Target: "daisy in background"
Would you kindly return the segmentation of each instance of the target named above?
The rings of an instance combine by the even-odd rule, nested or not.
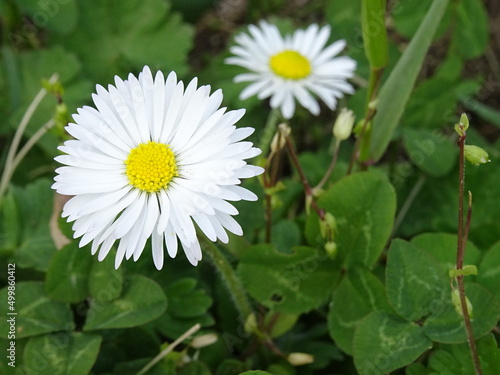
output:
[[[256,94],[259,99],[271,97],[270,104],[272,108],[280,108],[284,117],[288,119],[293,116],[295,109],[295,99],[314,115],[320,114],[320,108],[315,96],[319,98],[332,110],[336,107],[337,98],[341,98],[345,93],[352,94],[354,89],[346,80],[352,77],[357,62],[346,56],[335,57],[346,45],[345,40],[340,40],[324,48],[330,35],[330,26],[321,27],[314,23],[305,30],[298,30],[292,35],[282,36],[276,26],[261,20],[260,27],[250,24],[249,29],[250,35],[242,33],[234,37],[238,45],[229,48],[235,56],[226,59],[225,63],[241,66],[253,72],[238,75],[234,78],[234,82],[253,82],[241,92],[240,99],[246,99]]]
[[[247,164],[244,160],[260,155],[260,151],[249,142],[241,141],[254,132],[253,128],[237,128],[233,125],[244,115],[244,109],[225,112],[226,108],[220,108],[223,96],[220,89],[210,95],[210,86],[197,86],[197,78],[193,79],[186,88],[173,71],[166,79],[160,71],[154,78],[146,66],[137,78],[131,73],[126,81],[115,76],[115,85],[109,85],[107,90],[98,84],[93,99],[96,108],[84,106],[73,117],[75,122],[65,128],[76,139],[67,141],[59,149],[66,154],[54,158],[59,162],[66,165],[57,169],[53,187],[59,194],[75,196],[65,204],[62,216],[73,222],[74,238],[81,237],[80,248],[91,242],[92,255],[99,251],[98,260],[104,259],[115,242],[119,240],[114,267],[119,266],[124,258],[137,260],[143,251],[147,241],[151,237],[153,262],[159,270],[164,264],[164,244],[170,257],[175,257],[178,249],[178,238],[189,261],[194,265],[203,258],[194,222],[211,241],[228,242],[227,231],[241,236],[242,229],[232,216],[239,213],[228,201],[256,200],[258,196],[239,185],[242,179],[262,174],[262,168]]]

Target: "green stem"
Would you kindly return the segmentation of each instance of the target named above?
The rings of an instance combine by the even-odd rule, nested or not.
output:
[[[40,140],[43,135],[55,125],[55,121],[52,119],[47,122],[31,136],[31,138],[27,141],[14,158],[12,162],[12,174],[14,173],[16,168],[32,147]]]
[[[299,174],[300,179],[305,191],[306,199],[307,203],[310,199],[311,205],[318,215],[321,221],[323,221],[325,217],[325,214],[323,210],[319,208],[316,202],[314,197],[312,188],[311,188],[309,183],[301,166],[294,148],[289,136],[287,135],[285,138],[286,142],[286,146],[292,163],[296,169]]]
[[[334,152],[332,159],[327,171],[320,182],[319,182],[317,186],[313,188],[313,193],[314,193],[320,190],[328,180],[336,164],[336,162],[338,158],[340,146],[341,141],[337,140],[336,140]]]
[[[464,221],[464,198],[465,164],[465,154],[464,149],[466,136],[464,132],[464,135],[459,137],[457,144],[459,148],[459,189],[458,194],[459,198],[458,205],[458,217],[457,252],[456,269],[459,270],[463,269],[465,250]],[[482,371],[479,357],[474,337],[466,299],[463,274],[456,277],[460,299],[462,312],[469,347],[473,361],[476,375],[482,375]],[[469,205],[467,221],[470,224],[471,207]],[[466,228],[466,233],[468,232],[468,228]]]
[[[201,328],[201,324],[197,323],[182,335],[169,345],[161,352],[141,369],[136,375],[142,375],[144,374],[162,359],[168,355],[176,346],[196,332]]]
[[[16,154],[18,148],[25,130],[34,113],[47,93],[47,89],[42,88],[35,97],[28,107],[22,118],[20,123],[15,133],[8,152],[5,166],[0,183],[0,202],[1,202],[3,195],[7,189],[9,183],[12,177],[14,169],[14,161]],[[53,73],[48,83],[54,83],[57,79],[58,75]]]
[[[235,305],[243,320],[245,322],[247,318],[252,312],[251,307],[244,288],[235,271],[226,258],[215,244],[206,238],[204,234],[199,233],[198,237],[201,241],[205,252],[211,259],[221,276],[230,294]]]
[[[270,144],[276,131],[278,121],[280,118],[280,114],[279,109],[273,109],[269,114],[259,143],[259,147],[262,151],[262,155],[265,157],[269,151]]]
[[[394,222],[393,230],[391,238],[396,234],[396,232],[403,221],[406,215],[414,201],[417,196],[425,183],[427,178],[425,174],[421,174],[419,178],[413,187],[400,210]]]

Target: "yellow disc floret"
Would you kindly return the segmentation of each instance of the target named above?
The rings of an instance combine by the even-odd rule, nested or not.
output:
[[[289,79],[297,80],[302,79],[308,76],[311,72],[311,65],[308,59],[299,53],[295,51],[285,50],[271,57],[269,61],[270,66],[273,72],[278,75],[284,78]]]
[[[130,184],[139,189],[150,193],[157,192],[166,187],[173,177],[178,176],[177,166],[174,154],[167,144],[150,141],[147,143],[141,144],[131,150],[127,159],[125,162],[126,166],[126,173]]]

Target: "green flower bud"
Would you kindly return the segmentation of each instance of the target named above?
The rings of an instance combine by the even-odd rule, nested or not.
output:
[[[463,316],[463,312],[462,310],[459,292],[459,290],[454,288],[452,291],[451,297],[452,303],[458,315]],[[473,319],[473,307],[469,299],[466,296],[466,305],[469,316],[472,321]]]
[[[458,124],[455,124],[454,128],[458,135],[462,137],[465,136],[465,133],[469,126],[469,121],[467,115],[464,113],[461,114],[460,120]]]
[[[338,249],[336,242],[330,241],[325,244],[325,250],[330,259],[335,259],[337,255]]]
[[[336,230],[336,222],[335,218],[331,213],[327,212],[326,212],[324,216],[324,220],[320,220],[320,231],[322,238],[327,238],[325,239],[329,240],[333,239],[334,234]]]
[[[352,111],[345,108],[343,108],[340,112],[335,122],[333,129],[333,134],[338,141],[342,141],[348,139],[351,134],[355,119],[354,115]]]
[[[477,166],[480,164],[484,164],[485,163],[490,162],[489,156],[487,152],[483,149],[477,146],[471,145],[465,145],[464,147],[465,157],[469,162]]]

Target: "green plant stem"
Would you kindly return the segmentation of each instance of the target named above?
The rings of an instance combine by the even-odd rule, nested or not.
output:
[[[14,158],[12,165],[12,175],[16,169],[19,164],[29,151],[41,138],[45,133],[55,125],[55,121],[52,119],[47,122],[31,136],[31,138],[27,141]]]
[[[365,135],[367,126],[376,114],[376,110],[369,108],[366,116],[363,123],[360,133],[355,142],[353,152],[352,152],[350,161],[347,173],[347,175],[350,175],[352,171],[355,164],[359,158],[360,154],[359,152],[361,144]]]
[[[215,244],[206,238],[204,234],[198,232],[198,237],[201,241],[205,252],[211,259],[221,276],[231,296],[234,303],[244,322],[252,312],[250,304],[245,291],[235,271],[226,258]]]
[[[167,356],[171,352],[172,352],[175,347],[190,336],[198,331],[202,326],[198,323],[197,323],[173,342],[169,345],[141,369],[136,375],[142,375],[144,374],[162,359]]]
[[[259,143],[259,147],[262,151],[262,155],[267,155],[268,151],[269,153],[270,144],[276,131],[277,125],[280,115],[279,109],[273,109],[269,114]]]
[[[306,202],[310,201],[313,208],[317,213],[320,219],[323,221],[325,215],[323,210],[318,207],[313,195],[313,191],[309,184],[309,183],[304,173],[297,156],[292,143],[289,136],[285,136],[286,146],[292,162],[299,174],[301,182],[304,187],[306,198]]]
[[[25,130],[34,113],[47,93],[47,89],[42,88],[37,94],[26,110],[17,128],[15,133],[7,155],[5,167],[0,182],[0,203],[6,190],[14,171],[14,164],[13,164],[16,154],[18,148]],[[54,73],[49,80],[49,83],[54,83],[57,79],[58,75]]]
[[[425,183],[427,179],[426,175],[421,174],[419,178],[413,187],[405,201],[398,214],[395,220],[391,237],[392,238],[401,224],[414,201],[417,196]]]
[[[466,135],[464,135],[459,137],[457,144],[459,148],[459,168],[458,217],[457,252],[456,269],[459,270],[463,269],[463,264],[465,251],[464,221],[464,196],[465,174],[465,152],[464,150]],[[463,274],[456,277],[460,299],[463,318],[467,336],[467,340],[473,361],[476,375],[482,375],[482,371],[473,332],[469,314],[467,306]],[[470,224],[471,207],[469,205],[467,222]],[[466,228],[465,233],[468,233],[468,228]]]
[[[266,223],[265,230],[265,243],[271,243],[272,229],[272,197],[270,194],[266,194],[265,197],[265,219]]]
[[[316,187],[313,188],[313,193],[319,191],[324,185],[328,180],[336,164],[338,158],[341,141],[337,140],[336,140],[334,152],[333,156],[327,171],[320,182],[318,183]]]

